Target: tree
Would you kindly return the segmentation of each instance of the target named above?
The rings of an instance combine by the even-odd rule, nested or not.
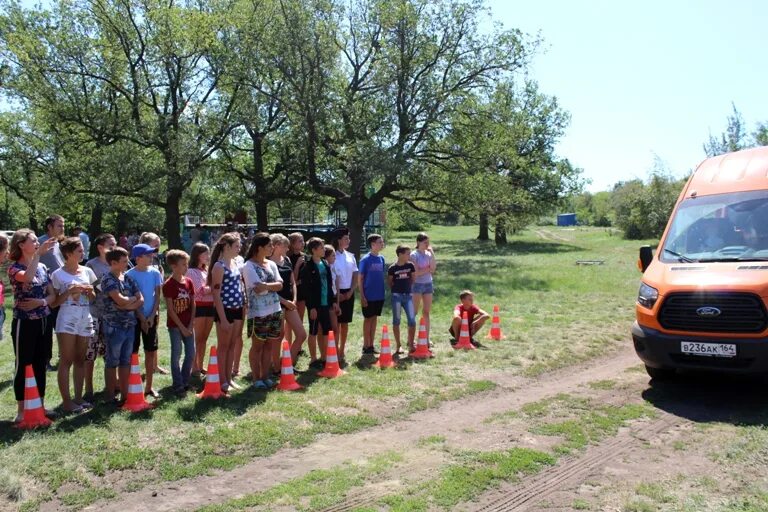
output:
[[[611,193],[607,191],[602,191],[596,193],[584,192],[571,198],[570,209],[577,214],[577,218],[580,224],[584,224],[601,227],[608,227],[612,225],[613,212],[611,206]]]
[[[39,229],[38,219],[46,214],[44,210],[45,199],[49,190],[50,182],[48,175],[51,166],[56,165],[55,151],[49,139],[38,136],[30,118],[22,114],[7,112],[0,114],[0,182],[6,190],[11,192],[26,205],[28,226],[35,231]]]
[[[718,137],[713,136],[710,132],[708,141],[704,143],[703,148],[707,157],[711,157],[726,153],[740,150],[750,146],[751,144],[744,125],[743,117],[734,104],[732,104],[732,111],[731,115],[727,116],[727,126],[725,132]]]
[[[537,216],[548,212],[566,196],[581,188],[580,172],[567,161],[556,158],[554,147],[570,119],[559,106],[555,98],[542,94],[534,82],[526,81],[519,86],[510,80],[500,82],[488,98],[476,96],[467,97],[451,120],[448,135],[437,143],[430,176],[414,199],[405,199],[418,208],[417,200],[450,209],[481,220],[481,238],[485,238],[491,220],[495,227],[494,237],[497,244],[506,244],[507,233],[519,230]]]
[[[757,145],[762,146],[768,146],[768,123],[759,123],[753,136]]]
[[[283,95],[284,79],[265,49],[274,45],[275,38],[281,35],[273,29],[271,20],[279,15],[280,2],[273,0],[263,0],[257,3],[247,0],[233,2],[232,24],[223,33],[223,41],[230,50],[228,67],[232,76],[232,83],[237,85],[240,97],[233,115],[235,125],[222,149],[225,168],[237,178],[249,200],[255,207],[258,229],[267,231],[269,221],[269,205],[278,199],[308,200],[306,181],[296,147],[296,140],[300,140],[288,122],[284,105],[286,99]],[[228,90],[222,88],[222,94],[230,94]]]
[[[463,96],[479,88],[488,87],[503,74],[520,69],[528,59],[531,49],[514,30],[481,36],[479,26],[482,5],[476,1],[378,0],[350,0],[343,9],[328,2],[305,2],[283,0],[278,28],[284,35],[272,49],[275,61],[285,80],[284,96],[287,113],[301,130],[307,181],[316,193],[332,198],[336,205],[346,208],[353,247],[359,247],[365,220],[388,198],[401,199],[417,189],[428,169],[430,142],[443,136],[447,122]]]
[[[626,182],[619,182],[614,186],[611,199],[615,214],[615,223],[623,232],[624,237],[628,239],[648,239],[661,237],[681,189],[687,178],[677,179],[672,176],[661,160],[657,157],[648,179],[647,183],[637,179]]]
[[[158,182],[164,191],[159,196],[148,190],[113,189],[112,193],[139,197],[165,209],[165,229],[171,247],[181,247],[179,220],[182,195],[206,161],[219,149],[232,127],[230,119],[237,96],[237,85],[231,87],[232,94],[224,98],[216,91],[227,78],[223,55],[227,50],[218,38],[226,5],[128,0],[116,2],[76,0],[57,4],[49,11],[23,10],[16,2],[6,2],[3,9],[1,54],[11,67],[9,86],[18,100],[43,112],[58,124],[76,127],[102,147],[121,141],[131,143],[139,150],[156,151],[162,164],[141,177],[145,184]],[[82,192],[98,193],[95,189],[81,189]],[[126,169],[112,169],[123,176]]]

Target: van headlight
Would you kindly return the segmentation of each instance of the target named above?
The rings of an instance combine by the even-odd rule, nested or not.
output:
[[[644,283],[641,283],[638,294],[637,302],[641,305],[649,309],[652,309],[658,298],[658,290]]]

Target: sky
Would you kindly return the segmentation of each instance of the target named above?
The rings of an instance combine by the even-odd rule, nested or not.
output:
[[[719,136],[724,130],[733,104],[740,111],[749,132],[753,132],[758,122],[768,122],[768,68],[765,57],[768,46],[768,0],[646,0],[642,2],[623,0],[486,0],[493,21],[532,35],[539,34],[545,40],[529,70],[529,75],[539,83],[541,92],[556,96],[561,106],[571,114],[571,123],[557,147],[558,155],[569,159],[590,180],[587,191],[609,190],[616,181],[647,177],[658,157],[674,176],[684,177],[705,157],[702,146],[711,133]],[[21,0],[24,5],[49,4],[51,0]]]
[[[542,92],[556,96],[561,106],[571,114],[571,123],[557,148],[558,155],[567,158],[592,181],[586,189],[593,192],[608,189],[619,180],[647,177],[657,155],[674,176],[685,176],[705,157],[702,146],[711,133],[717,135],[724,131],[733,103],[741,113],[750,133],[758,122],[768,122],[768,68],[765,64],[768,47],[768,2],[748,0],[648,0],[641,2],[621,0],[540,0],[532,1],[488,0],[493,20],[530,34],[540,33],[544,40],[543,49],[533,60],[529,75],[538,82]]]

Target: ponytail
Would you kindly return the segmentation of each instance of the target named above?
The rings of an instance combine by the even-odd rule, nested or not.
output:
[[[210,267],[207,278],[207,283],[210,287],[212,283],[213,267],[219,260],[225,246],[230,246],[241,239],[238,233],[224,233],[217,241],[213,248],[210,261]]]

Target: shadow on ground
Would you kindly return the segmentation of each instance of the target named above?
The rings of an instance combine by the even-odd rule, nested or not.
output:
[[[768,395],[765,391],[768,379],[764,377],[723,375],[700,373],[684,373],[669,381],[659,382],[652,380],[649,388],[642,392],[642,397],[654,406],[664,411],[699,423],[722,422],[737,425],[763,426],[768,425]]]
[[[551,254],[584,251],[584,247],[553,241],[547,241],[513,240],[502,246],[497,247],[493,241],[459,240],[455,241],[440,241],[436,254],[439,258],[442,252],[450,253],[457,256],[507,256],[533,254]]]
[[[435,282],[435,288],[443,291],[447,290],[449,295],[457,295],[460,290],[468,288],[477,291],[486,291],[498,287],[514,290],[525,290],[546,291],[552,288],[549,280],[534,277],[521,269],[518,265],[506,260],[466,259],[447,257],[440,260],[440,264]]]

